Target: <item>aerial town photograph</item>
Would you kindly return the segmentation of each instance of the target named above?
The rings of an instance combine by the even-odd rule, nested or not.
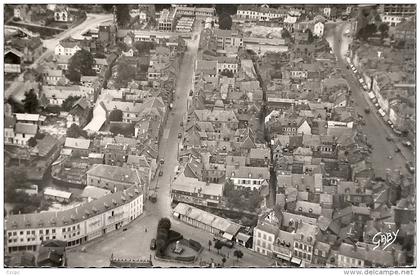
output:
[[[4,184],[3,267],[12,276],[14,269],[39,268],[184,268],[281,268],[302,271],[306,268],[366,269],[393,269],[402,275],[415,275],[417,251],[416,238],[416,4],[324,4],[262,3],[232,4],[146,4],[138,3],[66,3],[3,3],[4,58],[3,177]]]

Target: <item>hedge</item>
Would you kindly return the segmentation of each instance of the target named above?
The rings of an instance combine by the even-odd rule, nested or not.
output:
[[[178,261],[193,262],[195,260],[195,256],[176,256],[174,259]]]
[[[202,247],[200,243],[194,240],[190,239],[188,241],[191,248],[196,251],[200,251]]]
[[[175,242],[179,240],[183,239],[183,235],[175,231],[171,230],[169,230],[168,238],[167,243],[168,244],[173,243],[171,242]]]

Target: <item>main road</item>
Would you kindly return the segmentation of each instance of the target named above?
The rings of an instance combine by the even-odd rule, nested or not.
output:
[[[75,38],[82,39],[82,34],[88,30],[97,27],[101,23],[107,22],[112,20],[112,14],[87,14],[85,21],[78,25],[73,28],[64,31],[49,39],[42,40],[43,46],[47,50],[31,64],[28,68],[37,68],[38,64],[42,64],[43,60],[54,53],[54,50],[59,41],[67,37],[71,37]],[[34,83],[26,82],[23,79],[24,72],[16,78],[10,86],[6,89],[4,97],[7,98],[11,96],[18,100],[22,100],[26,91],[33,87]]]
[[[197,55],[201,29],[199,25],[192,34],[192,40],[186,40],[188,48],[182,59],[177,80],[177,85],[175,91],[173,109],[169,111],[168,119],[160,142],[159,155],[165,161],[162,167],[163,174],[152,181],[149,189],[156,189],[158,195],[156,204],[145,199],[145,210],[143,216],[132,223],[126,232],[116,231],[85,245],[86,252],[81,253],[79,248],[68,250],[69,267],[79,266],[83,267],[92,266],[108,266],[110,255],[125,257],[148,258],[154,254],[149,248],[151,239],[155,238],[157,225],[160,218],[167,217],[171,219],[172,229],[179,232],[187,239],[194,239],[207,249],[208,241],[212,239],[212,235],[202,230],[195,228],[173,218],[172,213],[170,192],[171,180],[174,176],[174,170],[178,163],[177,159],[178,143],[178,133],[182,132],[180,125],[184,115],[187,111],[187,97],[192,85],[193,69]],[[220,251],[228,257],[225,266],[250,266],[265,267],[273,265],[273,260],[242,247],[240,248],[244,255],[240,262],[234,262],[233,252],[236,248],[230,249],[224,248]],[[212,260],[217,263],[221,263],[222,256],[217,254],[215,248],[211,250],[205,249],[200,254],[199,259],[208,262]],[[176,266],[176,263],[165,263],[152,259],[154,265],[163,267]]]
[[[398,170],[405,174],[409,174],[405,166],[406,161],[413,161],[413,153],[411,153],[398,142],[398,138],[394,136],[391,130],[377,113],[376,109],[366,96],[364,91],[361,87],[355,75],[351,70],[347,69],[347,62],[344,57],[351,42],[351,38],[344,36],[345,31],[350,28],[348,22],[340,22],[335,24],[327,24],[326,38],[334,52],[337,58],[338,64],[344,73],[343,76],[347,81],[352,92],[352,97],[356,112],[363,115],[366,124],[362,128],[363,133],[366,135],[368,143],[373,144],[373,151],[369,158],[372,163],[376,176],[385,177],[387,170],[393,171]],[[371,110],[370,114],[365,114],[364,111],[367,108]],[[397,148],[400,148],[404,154],[395,152]],[[394,138],[394,141],[388,141],[386,137]]]

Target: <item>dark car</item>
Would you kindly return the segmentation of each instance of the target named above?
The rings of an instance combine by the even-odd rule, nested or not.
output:
[[[388,141],[393,141],[393,139],[391,137],[387,136],[386,139]]]
[[[369,108],[365,108],[364,111],[367,115],[368,114],[370,113],[370,109]]]
[[[156,248],[156,240],[153,238],[151,241],[150,245],[150,249],[153,250],[157,249]]]
[[[398,148],[395,148],[395,152],[397,153],[402,151]]]

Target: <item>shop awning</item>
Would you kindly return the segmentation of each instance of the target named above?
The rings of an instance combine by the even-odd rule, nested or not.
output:
[[[287,255],[279,254],[277,252],[276,257],[287,261],[290,261],[291,257]]]
[[[293,257],[291,260],[291,262],[295,264],[300,265],[302,260],[298,258]]]
[[[223,238],[225,238],[229,240],[232,240],[233,237],[234,236],[228,233],[224,233],[223,236]]]

